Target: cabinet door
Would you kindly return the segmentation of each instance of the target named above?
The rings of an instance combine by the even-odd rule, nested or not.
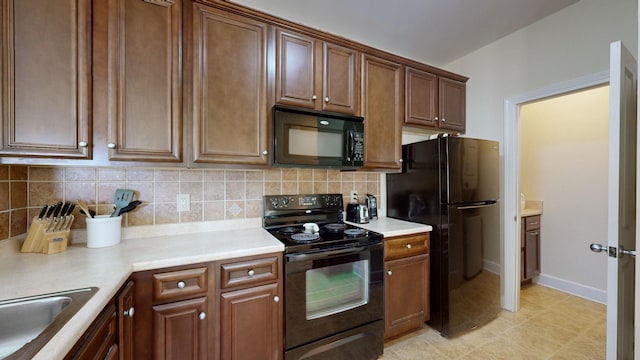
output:
[[[194,149],[193,160],[197,163],[228,163],[266,165],[268,161],[267,143],[267,115],[266,94],[267,88],[266,65],[266,49],[267,27],[265,23],[193,3],[193,43],[195,47],[193,55],[193,143]]]
[[[359,74],[357,57],[358,53],[354,50],[328,43],[323,43],[323,90],[322,109],[324,110],[349,114],[358,114],[358,103],[359,85],[358,78]]]
[[[439,111],[440,121],[439,125],[441,129],[451,130],[459,132],[464,132],[466,128],[465,108],[466,104],[466,84],[462,82],[440,77],[438,82],[439,84]]]
[[[437,76],[427,72],[411,68],[406,68],[405,75],[405,123],[411,125],[425,126],[434,128],[438,127],[436,102],[437,94]]]
[[[362,68],[362,94],[363,114],[365,121],[365,168],[400,169],[401,153],[401,134],[403,111],[403,74],[401,65],[382,59],[368,55],[363,55]]]
[[[115,304],[109,303],[79,340],[72,350],[64,359],[82,360],[105,359],[117,356],[118,350],[116,340],[116,318],[117,320]]]
[[[117,300],[118,322],[118,340],[119,354],[118,358],[121,360],[134,360],[134,343],[133,339],[135,335],[133,327],[133,317],[135,312],[134,305],[134,282],[130,280],[118,295]]]
[[[429,281],[428,276],[429,260],[428,255],[424,254],[385,262],[386,281],[385,286],[385,340],[423,326],[423,322],[428,318],[428,295]]]
[[[221,340],[221,359],[249,360],[258,359],[271,359],[276,360],[282,358],[283,335],[282,320],[282,303],[279,299],[279,288],[277,284],[270,284],[221,294],[220,306],[221,326],[220,332]]]
[[[85,159],[92,158],[89,143],[91,137],[90,70],[91,0],[62,0],[58,1],[42,0],[2,0],[1,28],[2,46],[0,61],[2,112],[0,155],[80,158]]]
[[[540,274],[540,267],[539,263],[540,259],[540,230],[532,230],[525,233],[525,275],[525,279],[530,279]]]
[[[159,0],[151,2],[140,0],[113,0],[109,2],[108,17],[108,122],[109,160],[159,161],[180,162],[182,154],[182,144],[181,33],[182,29],[181,0]]]
[[[286,104],[314,109],[319,94],[316,85],[319,81],[316,77],[315,54],[316,40],[310,37],[278,28],[276,28],[276,101],[282,104]]]
[[[186,359],[207,359],[207,322],[210,321],[207,317],[207,297],[193,299],[161,305],[153,306],[154,328],[154,359],[173,359],[177,360]]]

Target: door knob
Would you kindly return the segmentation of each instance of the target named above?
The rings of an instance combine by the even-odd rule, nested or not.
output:
[[[628,255],[634,258],[635,258],[636,254],[636,251],[634,250],[630,250],[624,249],[621,245],[619,248],[620,258],[621,258],[626,255]]]
[[[592,243],[590,246],[590,250],[594,252],[599,253],[604,251],[605,255],[607,254],[608,247],[603,245],[599,244]]]

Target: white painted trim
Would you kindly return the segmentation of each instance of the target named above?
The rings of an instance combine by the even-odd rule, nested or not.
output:
[[[483,262],[483,269],[494,274],[500,275],[501,269],[501,267],[499,263],[494,262],[484,259]]]
[[[575,282],[569,281],[548,275],[541,274],[532,282],[551,288],[596,302],[606,304],[607,294],[606,290],[599,289],[583,285]]]
[[[502,209],[503,224],[502,235],[501,257],[503,266],[502,286],[501,295],[502,307],[510,311],[518,311],[519,307],[520,279],[520,249],[519,184],[519,112],[520,106],[526,103],[609,83],[609,71],[607,70],[545,87],[525,93],[506,98],[504,102],[504,131],[502,144],[503,164],[503,191],[501,198],[504,199]]]

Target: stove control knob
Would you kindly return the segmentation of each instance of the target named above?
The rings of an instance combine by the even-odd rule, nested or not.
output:
[[[271,200],[271,204],[273,208],[277,208],[278,206],[278,199],[276,198],[272,198]]]
[[[289,198],[285,197],[282,198],[282,203],[285,207],[287,206],[289,202]]]

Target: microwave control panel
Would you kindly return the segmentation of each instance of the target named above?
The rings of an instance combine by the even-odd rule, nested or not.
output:
[[[364,158],[364,134],[360,132],[354,132],[353,135],[354,144],[353,145],[353,157],[352,161],[357,165],[362,165]]]

